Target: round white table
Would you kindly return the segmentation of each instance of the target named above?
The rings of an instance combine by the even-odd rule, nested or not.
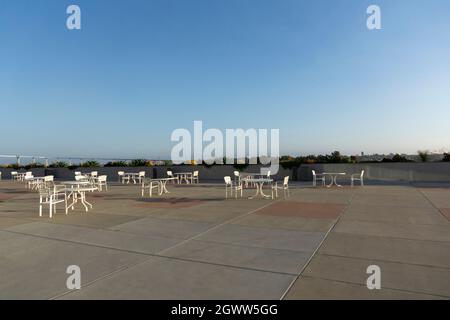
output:
[[[244,182],[251,183],[255,184],[256,188],[256,194],[248,198],[251,199],[252,199],[258,196],[259,195],[263,198],[269,198],[271,197],[263,193],[263,187],[264,183],[269,183],[273,182],[273,179],[265,178],[244,178],[243,180]]]
[[[326,186],[329,188],[333,186],[333,184],[337,186],[338,187],[342,187],[342,185],[339,185],[337,182],[337,177],[340,176],[344,176],[347,174],[343,172],[338,173],[330,172],[325,172],[321,174],[325,176],[330,176],[331,178],[331,182]]]

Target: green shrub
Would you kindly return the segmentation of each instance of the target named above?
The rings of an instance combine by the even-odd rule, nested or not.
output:
[[[90,161],[87,161],[81,164],[81,167],[99,167],[100,165],[98,161],[92,160],[88,160]]]
[[[395,154],[391,159],[389,158],[385,158],[380,162],[412,162],[412,161],[407,159],[406,157],[399,154]]]
[[[128,166],[127,162],[123,161],[109,161],[111,162],[107,162],[104,166],[105,167],[124,167]]]
[[[422,151],[418,150],[420,151],[417,152],[422,162],[427,162],[429,158],[429,151],[426,150]]]
[[[34,168],[43,168],[45,167],[44,164],[38,163],[31,163],[33,164],[29,164],[23,167],[27,170]]]
[[[49,165],[50,168],[64,168],[69,167],[68,163],[63,161],[57,161]]]
[[[450,153],[444,153],[444,158],[443,156],[442,162],[450,162]]]
[[[135,160],[131,160],[129,166],[136,167],[142,166],[146,166],[147,160],[143,159],[133,159]]]

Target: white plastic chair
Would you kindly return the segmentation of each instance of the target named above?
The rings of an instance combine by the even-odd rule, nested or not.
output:
[[[141,195],[143,198],[145,191],[145,189],[148,188],[149,190],[149,196],[152,197],[153,191],[154,188],[158,189],[158,194],[162,193],[161,192],[161,182],[157,180],[155,180],[149,179],[147,185],[145,180],[143,180],[141,188]]]
[[[79,171],[76,171],[74,172],[75,176],[81,175],[83,174]]]
[[[176,180],[172,180],[173,182],[174,184],[175,182],[179,184],[180,183],[179,178],[178,176],[175,176],[171,170],[167,170],[167,175],[169,178],[173,178]]]
[[[316,174],[315,170],[312,170],[313,178],[313,187],[316,187],[317,185],[317,181],[321,181],[322,182],[322,186],[325,186],[325,176],[321,174]]]
[[[18,178],[18,172],[16,171],[12,171],[11,174],[11,180],[17,180]]]
[[[79,176],[75,176],[75,181],[87,181],[88,179],[86,176],[82,175],[77,175]]]
[[[240,192],[240,196],[242,197],[243,188],[241,183],[235,184],[233,187],[233,183],[230,176],[226,176],[224,177],[226,192],[226,198],[228,198],[228,189],[230,189],[230,195],[233,196],[233,190],[235,194],[235,198],[237,198],[238,192],[239,190]]]
[[[118,182],[120,182],[124,183],[123,179],[125,172],[123,171],[118,171]]]
[[[353,188],[355,180],[356,181],[360,181],[361,186],[364,186],[364,170],[362,170],[360,174],[352,174],[351,177],[351,185]]]
[[[49,176],[44,176],[44,180],[43,182],[45,187],[50,188],[48,187],[53,187],[54,185],[54,176],[52,175],[47,175]]]
[[[192,183],[197,182],[195,183],[199,183],[199,171],[197,170],[193,172],[192,179],[191,178]]]
[[[23,181],[25,182],[29,189],[30,187],[31,189],[31,184],[32,180],[34,177],[32,173],[33,172],[26,172],[25,177],[24,175]]]
[[[67,216],[67,195],[65,186],[58,186],[56,185],[50,188],[46,188],[44,184],[39,190],[39,198],[40,196],[39,205],[39,216],[42,217],[42,208],[44,204],[49,205],[49,218],[52,218],[53,214],[56,213],[56,204],[63,202],[65,203],[65,212]]]
[[[98,176],[96,183],[96,187],[97,187],[99,191],[102,191],[102,187],[104,186],[106,191],[108,190],[107,183],[107,175],[100,175],[102,176]]]
[[[140,171],[138,174],[137,180],[138,178],[139,183],[143,183],[142,182],[145,177],[145,171]]]
[[[282,186],[278,186],[278,182],[275,182],[272,186],[272,199],[274,199],[274,191],[275,193],[275,197],[278,197],[278,189],[279,189],[283,190],[284,198],[286,198],[290,196],[288,181],[289,183],[289,176],[285,176],[283,180],[283,182]]]

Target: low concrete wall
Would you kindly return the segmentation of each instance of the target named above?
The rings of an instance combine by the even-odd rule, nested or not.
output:
[[[372,180],[418,182],[450,182],[450,163],[442,162],[428,163],[380,163],[358,164],[322,164],[302,165],[297,171],[297,179],[301,181],[308,181],[312,180],[312,174],[311,170],[315,169],[317,173],[326,172],[344,172],[348,174],[358,173],[365,169],[365,179]]]
[[[381,163],[359,164],[322,164],[302,165],[301,167],[292,169],[280,169],[275,179],[280,180],[285,176],[289,175],[292,180],[309,181],[313,180],[311,171],[313,168],[317,172],[346,172],[347,174],[358,173],[362,170],[365,170],[365,176],[367,180],[419,182],[450,182],[450,163],[440,162],[433,163]],[[116,181],[118,171],[133,172],[145,171],[147,177],[165,177],[168,167],[162,166],[156,166],[152,167],[113,167],[79,168],[72,170],[65,168],[36,168],[28,171],[32,171],[34,176],[54,175],[56,180],[73,180],[75,171],[87,172],[98,171],[99,175],[107,175],[109,181]],[[173,173],[198,170],[199,172],[200,181],[222,180],[225,175],[233,176],[233,173],[236,169],[231,165],[216,165],[211,167],[199,166],[171,166]],[[1,168],[2,175],[2,179],[6,180],[11,178],[10,171],[26,171],[24,170],[5,169]],[[254,165],[250,165],[243,171],[252,172],[259,172],[260,166]]]
[[[144,167],[109,167],[77,168],[73,170],[69,170],[68,168],[49,168],[44,172],[48,175],[54,175],[55,179],[62,180],[70,180],[74,178],[74,172],[77,171],[85,172],[98,171],[98,175],[107,175],[109,181],[115,181],[118,177],[117,171],[133,172],[146,171],[146,177],[151,177],[155,178],[162,177],[167,177],[166,172],[170,167],[174,173],[181,172],[191,172],[195,170],[199,170],[199,177],[200,181],[223,180],[223,177],[228,175],[233,177],[233,173],[236,169],[231,165],[217,165],[212,167],[198,166],[174,166],[168,167],[164,166]],[[289,175],[293,179],[294,177],[292,169],[285,169],[281,168],[275,178],[276,179],[281,179],[285,176]],[[254,165],[250,165],[243,171],[250,172],[259,172],[260,166]]]
[[[11,178],[11,172],[15,171],[18,172],[26,172],[31,171],[33,174],[33,176],[38,177],[45,176],[46,169],[44,168],[35,168],[27,170],[23,169],[18,169],[20,170],[15,169],[5,168],[0,168],[1,175],[1,179],[4,180],[12,179]]]

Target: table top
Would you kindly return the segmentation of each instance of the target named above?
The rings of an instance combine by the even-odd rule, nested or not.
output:
[[[245,178],[242,180],[249,182],[256,182],[254,183],[262,182],[260,183],[269,182],[273,182],[273,179],[265,178]]]
[[[267,178],[267,173],[259,173],[261,172],[256,173],[244,172],[240,172],[240,176],[266,176]]]
[[[170,178],[149,178],[145,179],[145,182],[154,181],[161,181],[172,180],[176,180],[176,178],[172,178],[174,177]]]
[[[321,174],[326,175],[346,175],[346,173],[344,172],[337,173],[329,172],[324,172]]]
[[[127,172],[129,173],[124,173],[124,175],[139,175],[139,173],[133,172]]]
[[[193,174],[193,172],[180,172],[176,173],[173,174],[177,175],[180,175]]]
[[[81,181],[62,181],[61,184],[66,185],[82,185],[89,184],[89,182],[87,181],[83,181],[79,180]]]

